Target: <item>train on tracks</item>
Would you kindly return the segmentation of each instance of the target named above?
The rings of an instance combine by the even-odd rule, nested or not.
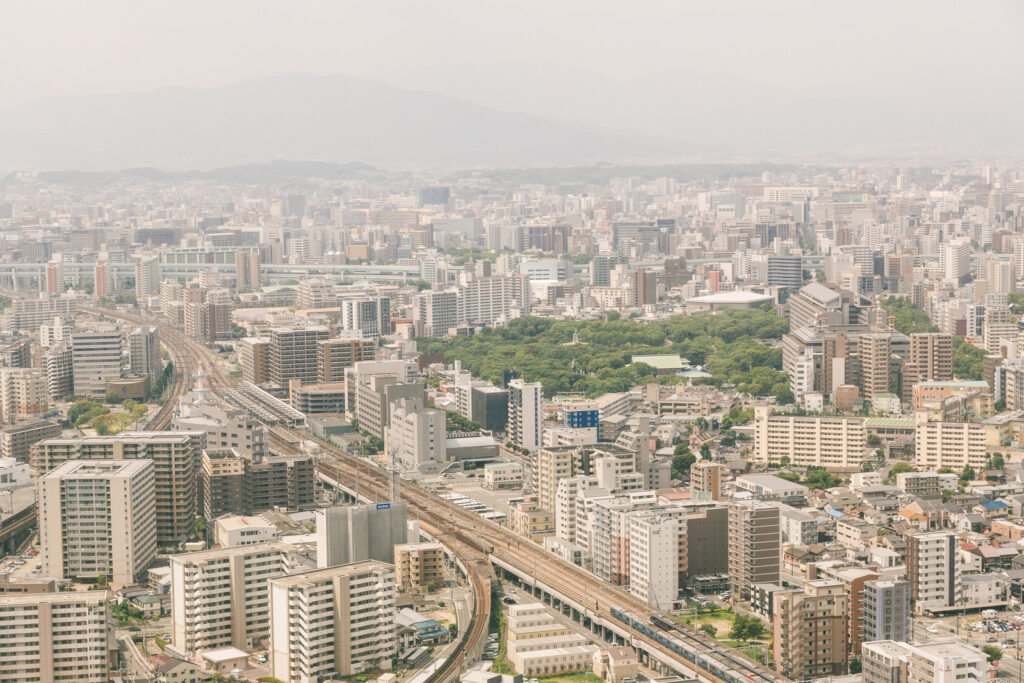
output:
[[[753,668],[732,654],[714,650],[709,651],[709,646],[681,629],[669,619],[657,615],[651,616],[651,623],[647,623],[632,614],[613,607],[611,613],[613,617],[693,663],[697,668],[729,683],[776,683],[777,679]]]

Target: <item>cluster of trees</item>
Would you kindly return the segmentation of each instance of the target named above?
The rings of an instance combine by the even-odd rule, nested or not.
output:
[[[84,399],[75,402],[68,411],[67,416],[69,422],[76,427],[83,427],[89,424],[95,418],[110,413],[110,408],[94,400],[88,399]]]
[[[712,378],[704,381],[717,385],[728,383],[751,395],[774,396],[781,403],[792,402],[788,379],[782,371],[782,350],[756,340],[778,340],[788,329],[788,321],[767,308],[675,317],[664,321],[641,322],[628,320],[560,321],[526,316],[499,328],[486,328],[472,337],[418,339],[422,351],[442,354],[447,363],[459,358],[464,368],[489,381],[499,382],[503,371],[515,368],[526,380],[542,382],[546,396],[575,391],[590,396],[624,391],[639,383],[654,381],[670,383],[683,380],[675,377],[657,377],[655,369],[643,363],[631,363],[631,356],[646,354],[680,354],[694,364],[705,365]],[[570,345],[574,332],[578,332],[581,344]]]
[[[755,640],[761,638],[765,632],[765,627],[763,622],[756,617],[737,614],[734,618],[730,632],[730,638],[742,641]]]
[[[127,601],[122,602],[113,604],[110,609],[111,616],[118,622],[119,626],[125,627],[137,622],[144,621],[143,611],[135,607]]]
[[[811,466],[807,468],[806,476],[802,480],[798,473],[790,472],[781,472],[777,474],[778,477],[795,483],[799,483],[811,489],[826,489],[835,487],[842,484],[842,480],[829,472],[824,468]],[[784,455],[783,460],[789,460]],[[783,465],[789,464],[784,462]]]
[[[169,382],[174,370],[173,362],[169,362],[153,383],[150,394],[153,397],[160,403],[163,399],[163,395],[167,388]]]
[[[960,379],[980,381],[983,377],[983,359],[986,354],[985,350],[967,342],[963,337],[953,337],[953,353],[954,375]]]
[[[939,328],[932,324],[926,312],[914,305],[909,299],[896,297],[888,297],[881,301],[881,306],[888,314],[894,318],[894,327],[900,332],[907,335],[919,332],[937,332]]]

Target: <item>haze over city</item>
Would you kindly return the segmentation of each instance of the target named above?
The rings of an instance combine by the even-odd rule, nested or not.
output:
[[[1010,2],[471,2],[111,2],[3,3],[0,25],[0,683],[971,683],[1024,678],[1024,145],[1020,3]]]

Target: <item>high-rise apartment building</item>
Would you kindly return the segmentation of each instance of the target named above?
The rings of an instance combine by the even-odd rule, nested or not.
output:
[[[41,555],[44,575],[77,580],[91,580],[102,577],[114,584],[128,585],[138,581],[156,556],[156,525],[154,467],[151,460],[73,460],[64,463],[41,478],[37,485]]]
[[[910,626],[911,609],[910,604],[910,584],[906,581],[898,579],[877,579],[865,583],[861,600],[862,610],[862,636],[863,642],[886,640],[899,641],[907,641],[911,639]]]
[[[156,541],[162,545],[175,545],[189,539],[198,508],[197,475],[201,451],[205,446],[205,432],[171,432],[141,431],[125,432],[112,436],[46,439],[35,444],[30,453],[30,466],[40,474],[49,472],[68,460],[104,460],[151,459],[155,467]]]
[[[428,542],[424,543],[410,543],[396,545],[394,549],[395,561],[396,584],[399,589],[416,590],[423,590],[433,586],[441,586],[444,581],[444,570],[445,550],[442,544],[438,543]]]
[[[776,592],[773,596],[773,621],[774,665],[776,672],[791,679],[804,680],[845,674],[847,670],[847,644],[846,621],[847,598],[842,583],[831,579],[818,579],[804,582],[802,589]]]
[[[235,253],[235,264],[236,286],[239,291],[247,291],[258,290],[261,285],[261,272],[260,253],[253,251],[246,251],[240,250]]]
[[[952,335],[937,333],[915,333],[910,335],[910,354],[902,368],[902,401],[909,403],[912,398],[912,389],[914,384],[931,380],[948,381],[953,379],[953,355]]]
[[[107,683],[111,678],[110,654],[113,642],[108,603],[111,595],[106,591],[73,591],[69,592],[17,594],[0,594],[0,630],[3,634],[3,645],[0,649],[0,680],[11,683]]]
[[[274,328],[270,330],[270,343],[268,353],[268,378],[270,383],[285,387],[291,379],[298,379],[306,383],[315,383],[318,377],[317,366],[317,352],[318,342],[328,338],[328,328],[319,326],[301,328]]]
[[[395,627],[395,579],[393,565],[373,561],[368,561],[295,574],[269,580],[271,629],[269,653],[271,673],[274,677],[296,683],[309,683],[346,676],[391,660],[396,650]]]
[[[737,595],[748,600],[756,583],[778,583],[780,579],[781,563],[781,545],[780,512],[777,506],[754,500],[737,500],[729,504],[728,544],[730,581]]]
[[[268,581],[291,572],[312,568],[312,559],[297,546],[281,542],[271,542],[171,555],[172,637],[175,647],[190,655],[206,650],[229,647],[249,650],[260,646],[269,637],[270,615]]]
[[[425,291],[413,297],[413,320],[417,336],[446,336],[449,329],[454,328],[465,319],[462,309],[462,301],[457,290]]]
[[[389,410],[388,424],[385,429],[385,451],[391,461],[406,470],[418,471],[422,473],[438,473],[447,459],[446,442],[446,416],[442,411],[428,408],[421,398],[402,398],[393,402]]]
[[[972,422],[926,422],[927,414],[921,412],[915,430],[915,451],[914,466],[921,471],[936,471],[946,466],[959,473],[966,465],[977,469],[984,469],[988,463],[987,434],[984,424]]]
[[[949,242],[944,242],[939,245],[939,268],[944,279],[955,283],[959,283],[970,274],[970,260],[971,248],[968,241],[960,239]]]
[[[76,396],[87,397],[103,397],[106,392],[106,380],[120,378],[122,365],[122,332],[114,326],[90,331],[75,332],[72,336],[73,387]]]
[[[14,368],[0,368],[0,420],[5,423],[12,423],[36,417],[43,413],[49,405],[49,396],[47,379],[43,371],[36,368],[20,367]]]
[[[297,289],[297,303],[300,308],[307,309],[314,309],[327,308],[335,305],[334,285],[321,278],[309,278],[299,281]]]
[[[691,488],[694,494],[704,494],[713,501],[722,500],[722,475],[725,468],[723,464],[710,461],[703,461],[692,464],[690,471]]]
[[[160,344],[158,327],[142,326],[134,329],[127,335],[129,358],[129,373],[137,376],[148,375],[152,378],[156,378],[162,370],[162,362],[160,356]]]
[[[530,452],[534,451],[538,448],[542,434],[543,386],[538,382],[530,383],[518,378],[510,381],[508,385],[509,398],[508,407],[508,419],[506,428],[509,442]]]
[[[867,454],[865,422],[862,417],[840,417],[773,415],[769,406],[755,406],[755,436],[752,460],[763,464],[780,462],[784,455],[795,465],[824,467],[828,469],[854,470],[860,468]]]
[[[159,259],[156,255],[138,262],[135,266],[135,294],[138,305],[142,307],[148,307],[151,298],[160,292],[161,282],[161,272]]]
[[[933,608],[945,609],[958,605],[962,591],[961,580],[961,565],[958,553],[957,536],[947,530],[909,535],[908,540],[907,565],[907,577],[910,587],[914,610],[920,614],[927,612]]]
[[[890,335],[882,333],[860,335],[858,342],[858,356],[860,364],[861,392],[865,401],[870,401],[875,395],[890,392],[890,370],[892,354]]]
[[[343,338],[333,338],[317,341],[317,381],[322,384],[328,383],[343,382],[345,378],[345,369],[353,366],[358,362],[375,360],[377,349],[376,343],[371,339]]]
[[[269,337],[248,337],[240,340],[238,344],[239,354],[239,363],[242,369],[242,376],[244,381],[257,385],[269,383],[269,363],[271,342]]]
[[[392,330],[390,307],[390,299],[386,297],[367,297],[362,299],[348,300],[344,299],[339,302],[341,311],[340,316],[340,323],[341,329],[355,333],[354,337],[376,341],[382,336],[391,334]]]
[[[658,508],[628,513],[630,592],[653,608],[671,610],[678,604],[680,589],[686,585],[688,552],[686,511],[682,508]]]
[[[530,311],[531,295],[529,282],[525,276],[512,275],[510,276],[495,276],[478,278],[468,281],[462,291],[462,298],[465,320],[474,323],[490,324],[498,320],[508,320],[514,312],[522,313]]]
[[[32,445],[43,439],[59,436],[62,431],[60,424],[54,420],[40,419],[33,419],[3,428],[0,432],[0,458],[12,458],[19,462],[27,463],[29,459],[30,449]]]
[[[46,375],[47,391],[51,400],[61,400],[74,394],[73,350],[70,342],[66,341],[52,345],[43,358],[43,364]]]

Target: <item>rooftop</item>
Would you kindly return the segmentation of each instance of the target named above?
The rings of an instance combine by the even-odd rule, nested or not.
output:
[[[751,304],[771,301],[773,297],[755,292],[735,290],[737,291],[723,292],[686,299],[686,303],[709,304]]]

